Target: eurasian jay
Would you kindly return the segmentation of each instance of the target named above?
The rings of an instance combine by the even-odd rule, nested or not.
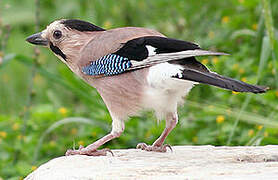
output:
[[[26,40],[31,43],[37,45],[42,45],[47,47],[78,76],[92,86],[98,91],[106,105],[112,118],[112,129],[110,133],[86,147],[81,147],[77,150],[67,150],[66,155],[82,154],[87,155],[106,155],[107,149],[97,150],[100,146],[113,139],[119,137],[124,130],[124,124],[128,117],[136,115],[143,110],[153,110],[159,120],[165,118],[166,126],[160,137],[151,145],[147,145],[144,143],[137,144],[137,148],[149,151],[166,152],[166,148],[171,146],[164,144],[165,139],[176,125],[178,121],[177,108],[194,85],[201,83],[210,85],[238,92],[243,92],[262,93],[266,92],[267,87],[248,84],[244,82],[227,77],[222,76],[209,70],[206,66],[196,60],[195,56],[220,55],[225,55],[225,53],[215,52],[203,50],[196,44],[190,42],[169,38],[154,30],[136,27],[126,27],[107,30],[87,22],[74,19],[63,19],[52,22],[46,29],[39,33],[29,36]]]

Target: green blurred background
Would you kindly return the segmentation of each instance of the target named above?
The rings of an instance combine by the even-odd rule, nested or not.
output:
[[[0,179],[21,179],[41,164],[55,157],[62,156],[67,149],[88,144],[103,136],[109,132],[111,127],[111,119],[100,97],[95,90],[79,79],[46,48],[40,48],[35,51],[33,46],[24,41],[27,36],[45,28],[47,24],[57,19],[66,18],[75,18],[89,21],[97,25],[108,29],[125,26],[138,26],[156,29],[169,37],[191,41],[198,43],[202,48],[230,53],[232,56],[218,57],[203,57],[198,59],[214,71],[249,83],[270,86],[268,93],[258,95],[232,92],[205,85],[199,85],[191,91],[184,106],[179,108],[180,122],[167,139],[166,143],[173,145],[257,145],[278,144],[278,67],[277,23],[278,15],[278,0],[227,0],[223,1],[215,0],[157,0],[153,1],[143,0],[66,0],[33,0],[28,1],[14,0],[0,0],[0,131]],[[152,113],[148,112],[139,117],[132,117],[126,124],[126,129],[123,136],[108,143],[103,147],[116,148],[134,148],[138,142],[152,143],[160,134],[164,127],[164,122],[157,124],[156,120]]]

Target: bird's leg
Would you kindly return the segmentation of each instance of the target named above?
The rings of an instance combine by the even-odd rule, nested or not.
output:
[[[91,144],[86,147],[80,146],[78,150],[73,150],[71,149],[67,150],[66,155],[74,155],[78,154],[80,155],[99,156],[105,156],[107,152],[109,152],[113,154],[111,150],[107,148],[101,150],[97,150],[100,146],[111,140],[120,136],[124,129],[124,121],[114,121],[113,119],[112,128],[112,132],[107,135],[103,137],[95,142]]]
[[[164,142],[166,138],[176,125],[178,121],[178,118],[177,113],[169,113],[166,118],[166,126],[164,130],[158,139],[150,146],[144,143],[139,143],[136,148],[148,151],[165,152],[167,151],[167,147],[171,150],[172,150],[171,146],[167,144],[163,145]]]

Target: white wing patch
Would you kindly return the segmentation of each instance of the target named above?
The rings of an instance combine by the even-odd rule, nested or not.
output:
[[[155,50],[157,49],[149,45],[146,45],[146,47],[148,51],[148,56],[152,56],[156,55],[156,54]]]

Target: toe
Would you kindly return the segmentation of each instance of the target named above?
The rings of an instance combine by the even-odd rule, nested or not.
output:
[[[80,145],[79,150],[73,150],[71,149],[67,150],[66,154],[65,155],[67,156],[80,154],[78,155],[96,156],[106,156],[107,154],[107,152],[109,152],[114,156],[113,152],[109,149],[107,148],[100,150],[92,149],[84,148],[82,145],[81,147]]]
[[[107,154],[107,152],[109,152],[113,155],[111,156],[114,156],[113,152],[109,149],[107,148],[104,149],[95,151],[95,152],[90,153],[91,156],[106,156]]]
[[[80,154],[80,151],[78,150],[74,150],[70,149],[66,151],[65,155],[67,156]]]
[[[104,149],[91,151],[86,151],[82,152],[82,154],[90,156],[106,156],[107,154],[107,152],[109,152],[113,155],[111,156],[114,156],[113,152],[109,149],[107,148]]]
[[[138,149],[139,149],[147,151],[162,152],[167,152],[167,148],[168,148],[172,151],[173,151],[170,145],[166,144],[161,146],[156,146],[154,145],[150,146],[144,143],[140,143],[135,147]]]

